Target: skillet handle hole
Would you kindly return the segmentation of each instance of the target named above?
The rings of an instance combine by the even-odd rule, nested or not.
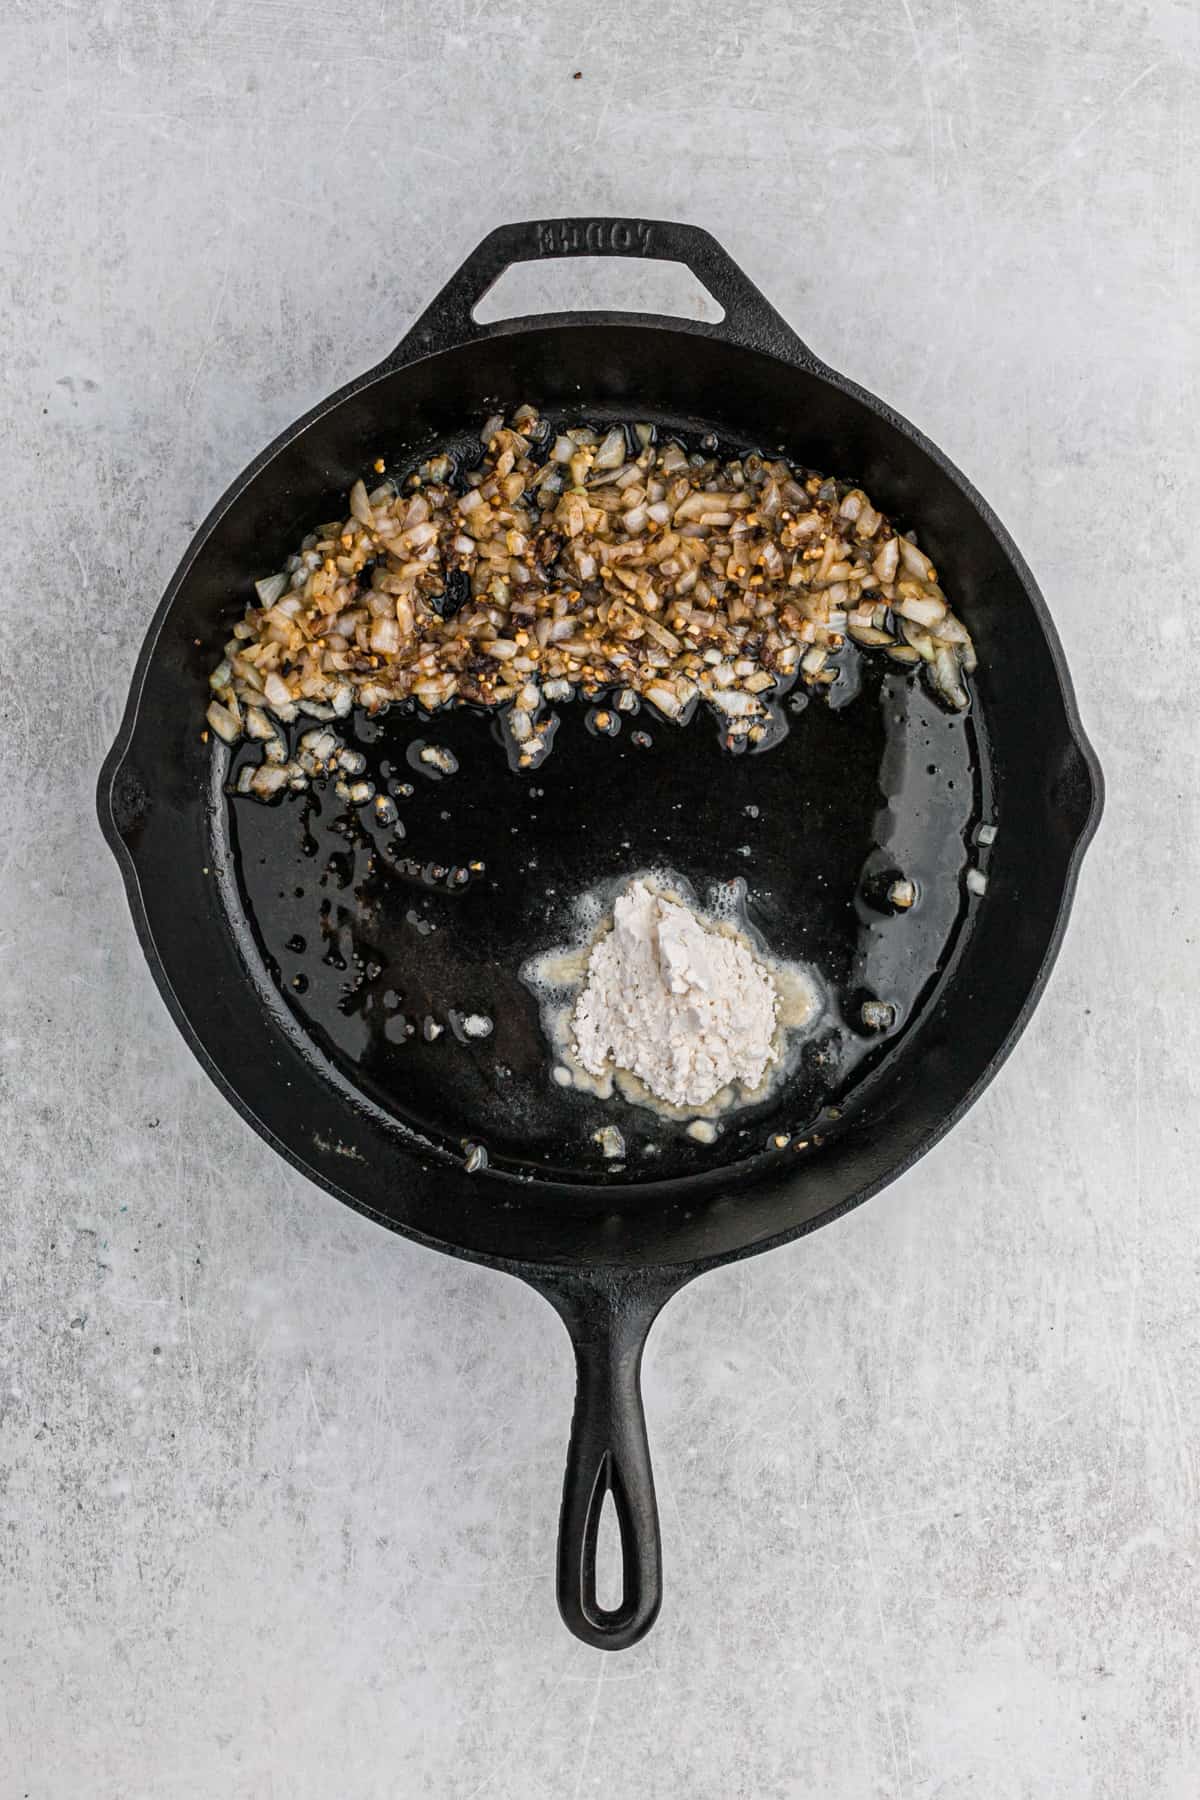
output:
[[[558,258],[551,262],[517,262],[509,266],[472,308],[473,320],[482,326],[506,319],[550,312],[597,310],[651,313],[719,325],[726,312],[692,271],[679,262],[620,257],[601,259],[578,256]]]
[[[594,1591],[596,1608],[599,1613],[616,1614],[626,1600],[624,1548],[613,1488],[606,1484],[599,1506],[599,1515],[596,1522],[596,1538],[594,1554]]]

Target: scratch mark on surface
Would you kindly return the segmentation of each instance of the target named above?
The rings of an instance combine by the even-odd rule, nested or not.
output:
[[[306,1366],[304,1371],[307,1396],[323,1445],[327,1446],[326,1432],[322,1415],[318,1405],[311,1377],[310,1369]]]
[[[1106,1546],[1115,1513],[1117,1486],[1122,1457],[1136,1324],[1140,1295],[1140,1259],[1142,1175],[1142,1042],[1139,1022],[1135,1029],[1132,1090],[1133,1100],[1133,1183],[1134,1221],[1130,1279],[1131,1291],[1123,1343],[1117,1418],[1114,1436],[1108,1496],[1095,1552],[1086,1623],[1080,1638],[1076,1667],[1076,1680],[1080,1680],[1092,1633],[1106,1556]]]
[[[221,287],[209,324],[202,350],[185,394],[184,411],[189,411],[192,399],[197,383],[215,339],[216,329],[224,302],[228,284],[231,260],[227,259],[223,273]]]
[[[1085,140],[1102,120],[1111,113],[1162,65],[1160,58],[1145,68],[1103,106],[1054,153],[1052,167],[1029,187],[1019,191],[1019,197],[1022,203],[1057,178],[1057,165]],[[1021,169],[1018,173],[1017,181],[1025,171]]]
[[[873,1552],[873,1541],[863,1513],[857,1489],[847,1465],[839,1452],[838,1459],[848,1486],[866,1554],[868,1572],[873,1592],[880,1643],[886,1655],[888,1648],[888,1636],[883,1611],[881,1590]],[[899,1761],[899,1752],[894,1723],[892,1698],[881,1665],[880,1680],[883,1691],[884,1708],[890,1744],[895,1790],[898,1797],[903,1793]],[[912,1772],[910,1759],[910,1777]]]
[[[572,1800],[579,1800],[588,1763],[597,1718],[601,1689],[605,1678],[606,1661],[602,1660],[597,1674],[590,1713],[581,1751],[581,1758]]]
[[[200,1386],[192,1328],[188,1249],[183,1236],[186,1223],[184,1180],[183,1120],[181,1113],[176,1120],[175,1145],[175,1175],[176,1207],[180,1230],[180,1251],[181,1295],[187,1350],[189,1380],[195,1400],[200,1401]]]
[[[925,53],[909,0],[900,0],[914,45],[916,62],[926,115],[929,144],[930,186],[936,185],[936,117],[932,92],[927,71]]]

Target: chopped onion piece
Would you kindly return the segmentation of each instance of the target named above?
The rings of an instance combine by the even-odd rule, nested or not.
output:
[[[260,706],[248,706],[245,716],[245,726],[247,735],[252,739],[264,741],[275,739],[277,730]]]
[[[626,442],[624,430],[620,427],[615,427],[606,434],[592,461],[592,468],[598,470],[618,469],[625,462],[626,452]]]
[[[254,771],[250,784],[250,791],[262,798],[269,798],[289,783],[289,770],[288,765],[264,764]]]
[[[235,743],[242,733],[239,721],[227,707],[214,699],[209,705],[206,712],[207,722],[215,734],[228,744]]]
[[[906,597],[896,602],[894,608],[896,612],[920,625],[928,627],[936,627],[946,614],[946,608],[943,602],[933,597]]]
[[[287,591],[290,584],[290,577],[285,571],[254,582],[255,588],[260,605],[265,608],[273,606]]]
[[[604,1157],[609,1160],[617,1160],[625,1155],[625,1141],[619,1129],[612,1125],[605,1125],[593,1133],[593,1139],[599,1146]]]

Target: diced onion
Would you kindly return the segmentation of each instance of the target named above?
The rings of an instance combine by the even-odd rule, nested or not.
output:
[[[767,744],[779,686],[799,679],[813,690],[832,685],[860,653],[881,651],[899,665],[924,666],[929,684],[949,707],[964,709],[976,650],[925,552],[880,514],[862,489],[808,474],[773,454],[722,459],[715,435],[694,449],[657,439],[649,425],[569,425],[553,435],[529,405],[485,420],[477,459],[431,455],[407,476],[352,484],[342,517],[309,530],[279,572],[254,582],[256,603],[237,624],[211,675],[210,729],[232,743],[245,728],[295,788],[321,778],[327,760],[302,746],[293,765],[277,726],[307,715],[325,723],[400,702],[428,711],[453,703],[512,708],[521,768],[535,767],[548,749],[556,720],[541,710],[579,692],[591,703],[607,690],[618,712],[645,699],[666,718],[685,719],[697,697],[721,715],[724,742]]]

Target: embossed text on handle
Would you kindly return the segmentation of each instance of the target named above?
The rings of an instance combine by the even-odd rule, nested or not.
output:
[[[542,256],[631,252],[646,255],[650,253],[653,239],[653,225],[643,221],[581,219],[542,223],[538,232],[538,251]]]

